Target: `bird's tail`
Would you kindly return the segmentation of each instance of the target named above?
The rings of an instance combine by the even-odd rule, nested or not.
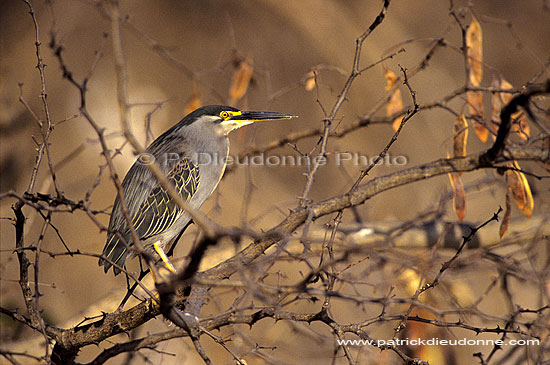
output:
[[[99,260],[98,265],[103,267],[106,274],[110,268],[113,267],[113,271],[116,276],[122,271],[118,267],[113,265],[113,263],[119,266],[119,267],[123,267],[128,256],[128,244],[130,237],[128,234],[122,236],[125,242],[120,239],[118,235],[114,234],[109,234],[108,238],[107,243],[104,248],[102,256]]]

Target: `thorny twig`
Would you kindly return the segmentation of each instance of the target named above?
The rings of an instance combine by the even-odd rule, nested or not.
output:
[[[498,211],[489,219],[477,227],[471,228],[470,234],[464,237],[463,241],[452,258],[443,263],[437,275],[431,282],[427,283],[417,290],[416,291],[413,296],[413,300],[418,300],[419,296],[423,293],[432,288],[438,285],[443,274],[446,270],[450,268],[452,264],[460,255],[466,244],[472,240],[478,231],[484,227],[488,224],[493,221],[498,221],[498,215],[502,212],[502,208],[499,207]],[[394,335],[401,331],[405,328],[407,319],[414,307],[414,305],[410,305],[404,316],[404,318],[399,324],[396,328]]]
[[[388,315],[386,311],[391,304],[405,304],[426,309],[438,316],[469,313],[467,309],[444,311],[411,298],[391,297],[392,291],[384,297],[370,298],[360,294],[350,295],[334,288],[337,282],[355,284],[341,275],[337,265],[347,260],[332,255],[332,246],[337,226],[345,209],[358,206],[382,191],[453,171],[469,171],[481,168],[498,168],[499,163],[516,159],[524,159],[548,162],[548,151],[535,148],[530,144],[528,148],[513,146],[504,149],[505,135],[503,126],[503,134],[493,146],[495,150],[487,161],[487,154],[472,154],[462,159],[449,159],[430,162],[417,167],[403,170],[360,185],[363,176],[350,192],[316,203],[309,202],[307,198],[315,177],[315,171],[308,180],[309,188],[303,193],[305,205],[293,211],[277,226],[266,234],[248,232],[255,241],[244,249],[236,256],[205,272],[195,276],[203,254],[193,254],[186,270],[172,281],[168,281],[170,298],[168,309],[179,306],[187,299],[174,292],[175,287],[194,283],[193,287],[207,288],[196,305],[199,310],[206,300],[206,292],[211,286],[243,291],[243,296],[274,297],[280,300],[277,305],[266,309],[255,303],[241,312],[238,301],[232,310],[198,322],[195,333],[179,329],[118,344],[102,352],[92,363],[101,363],[123,352],[153,347],[160,342],[173,338],[191,335],[197,351],[206,363],[210,361],[199,340],[200,335],[208,331],[236,324],[253,325],[264,317],[293,323],[323,322],[339,340],[344,339],[347,332],[363,339],[370,339],[365,328],[371,324],[392,321],[415,321],[439,327],[459,328],[479,333],[484,332],[506,334],[514,333],[531,337],[531,328],[540,328],[538,324],[517,320],[520,310],[511,316],[504,327],[477,327],[460,321],[452,322],[406,315]],[[324,241],[329,258],[316,267],[308,260],[306,244],[302,256],[288,253],[282,244],[280,252],[287,252],[291,258],[306,261],[311,271],[302,282],[292,285],[268,285],[246,277],[242,280],[222,280],[237,272],[244,273],[243,266],[250,270],[269,247],[286,240],[300,225],[305,225],[303,239],[307,241],[309,222],[332,213],[337,214],[328,239]],[[46,230],[54,213],[84,211],[95,224],[105,230],[95,215],[103,212],[90,209],[90,194],[97,186],[103,167],[84,201],[72,201],[62,196],[54,179],[57,196],[32,192],[43,153],[48,157],[47,145],[39,152],[28,190],[24,195],[11,192],[1,194],[0,199],[15,198],[16,251],[20,264],[26,267],[20,269],[24,300],[34,301],[27,269],[30,264],[26,252],[35,251],[35,297],[38,293],[39,254],[62,255],[80,254],[94,256],[77,250],[54,254],[44,249],[41,237],[34,246],[25,247],[21,229],[25,219],[20,208],[27,204],[44,217],[42,235]],[[99,342],[114,335],[137,327],[163,311],[149,299],[128,310],[105,314],[100,321],[65,329],[55,328],[44,322],[40,315],[37,299],[34,306],[27,306],[28,317],[0,307],[2,313],[54,339],[68,350],[75,351],[88,344]],[[404,115],[406,120],[412,107],[406,107],[396,115],[377,119],[370,115],[342,128],[330,126],[350,89],[344,88],[322,127],[288,136],[267,146],[273,148],[314,135],[323,135],[318,156],[325,156],[328,138],[346,135],[364,126],[375,123],[389,123],[398,116]],[[359,305],[369,302],[383,306],[382,314],[372,320],[346,325],[336,322],[330,314],[331,298],[337,298]],[[89,73],[82,83],[76,83],[61,57],[61,49],[53,37],[52,45],[66,78],[80,90],[82,114],[90,123],[98,135],[106,163],[119,194],[120,184],[112,163],[113,155],[105,142],[102,130],[86,111],[85,94]],[[462,87],[435,101],[417,105],[412,87],[408,84],[411,74],[403,69],[405,84],[411,93],[415,111],[439,108],[455,113],[446,103],[468,91],[516,92],[482,87]],[[308,298],[325,295],[320,312],[296,313],[282,310],[283,306]],[[119,79],[120,90],[119,99],[123,111],[122,128],[132,138],[128,117],[131,105]],[[443,274],[459,256],[466,243],[466,238],[455,256],[442,266],[431,287],[436,286]],[[380,348],[390,349],[406,363],[421,363],[394,345]],[[242,239],[245,230],[220,230],[214,239],[227,235],[234,240]],[[309,278],[326,274],[327,284],[320,288],[315,288]],[[445,44],[445,40],[437,40],[419,68],[426,66],[435,49]],[[114,33],[120,32],[116,23],[123,21],[116,10],[110,13]],[[115,52],[122,52],[120,36],[115,34],[112,41]],[[343,352],[349,363],[354,363],[353,350],[346,345]],[[502,319],[476,311],[478,317],[493,320]],[[397,137],[399,130],[378,157],[386,153]],[[274,264],[277,255],[270,255],[263,262]],[[382,21],[389,1],[373,25]],[[358,42],[355,55],[358,64],[361,46]],[[360,248],[347,250],[345,255],[361,252]],[[3,355],[24,356],[15,352],[2,351]],[[198,244],[197,250],[204,250],[211,244]],[[127,83],[124,70],[118,69],[123,81]],[[43,101],[46,105],[45,83],[43,79]],[[226,347],[234,359],[239,359],[235,352]],[[547,313],[547,307],[541,307],[537,314]],[[527,99],[534,95],[524,90]],[[365,38],[376,26],[364,33]],[[54,165],[49,174],[54,178]],[[527,106],[525,100],[516,105]],[[163,48],[152,43],[151,48]],[[510,105],[509,115],[515,112]],[[539,92],[548,93],[547,87]],[[367,69],[358,69],[359,74]],[[48,138],[44,134],[42,143]],[[488,359],[496,352],[492,351]]]
[[[317,172],[326,157],[326,149],[330,132],[330,128],[332,123],[335,119],[348,94],[355,79],[361,74],[360,63],[363,43],[370,34],[381,24],[384,19],[390,4],[390,0],[385,0],[381,11],[367,30],[356,39],[356,45],[353,63],[352,70],[328,116],[323,122],[324,123],[323,132],[320,149],[318,155],[321,158],[313,159],[313,166],[307,177],[306,184],[300,199],[301,203],[300,206],[305,207],[308,203],[309,194]]]

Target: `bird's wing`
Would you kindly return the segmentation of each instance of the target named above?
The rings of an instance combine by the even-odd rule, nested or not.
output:
[[[148,167],[135,164],[126,177],[132,180],[133,184],[137,185],[137,189],[143,188],[141,192],[145,191],[146,196],[142,196],[136,191],[129,191],[125,185],[125,195],[134,228],[141,241],[158,234],[162,233],[170,228],[177,219],[183,214],[183,210],[171,199],[165,189],[156,182],[152,187],[144,186],[144,174],[149,173]],[[181,158],[167,174],[168,180],[173,183],[182,198],[188,201],[196,192],[199,182],[199,167],[187,158]],[[114,218],[119,218],[118,223],[112,219],[109,225],[110,231],[108,235],[107,243],[103,251],[103,256],[122,267],[127,257],[127,249],[126,245],[115,232],[118,231],[127,242],[131,243],[131,235],[126,221],[119,214]],[[105,266],[105,273],[112,266],[110,262],[100,259],[99,264]],[[120,209],[117,198],[113,212],[113,216],[116,209]],[[120,270],[114,267],[114,271],[117,275]]]
[[[165,189],[161,185],[154,187],[149,195],[141,205],[140,208],[132,218],[132,222],[139,237],[143,240],[153,236],[164,232],[170,228],[183,211],[169,196]],[[173,182],[177,191],[185,200],[189,200],[194,194],[198,186],[199,179],[198,166],[189,160],[184,158],[177,163],[167,175],[169,181]]]

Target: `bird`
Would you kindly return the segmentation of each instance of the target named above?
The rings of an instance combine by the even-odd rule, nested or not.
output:
[[[260,121],[289,119],[297,116],[278,112],[244,111],[229,106],[217,105],[209,105],[194,110],[156,139],[147,147],[144,154],[139,155],[123,179],[122,188],[128,211],[128,215],[144,249],[163,258],[164,250],[172,245],[192,222],[191,216],[174,202],[149,169],[148,163],[157,162],[169,181],[174,184],[176,190],[192,209],[198,210],[216,188],[224,173],[229,153],[228,133],[243,126]],[[113,205],[108,228],[107,239],[99,262],[106,274],[112,266],[115,276],[120,273],[128,258],[136,256],[136,251],[131,249],[134,244],[128,222],[123,213],[118,193]]]

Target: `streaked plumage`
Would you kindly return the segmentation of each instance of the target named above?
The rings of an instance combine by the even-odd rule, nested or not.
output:
[[[200,158],[206,154],[212,156],[227,156],[229,152],[229,142],[227,135],[230,131],[258,120],[282,119],[293,117],[287,114],[263,112],[243,112],[231,107],[214,105],[200,108],[191,113],[155,140],[146,150],[147,155],[153,157],[169,180],[173,183],[176,189],[192,208],[199,209],[215,188],[223,175],[225,164],[213,163],[205,163]],[[190,221],[190,216],[178,207],[159,184],[143,160],[138,158],[124,178],[122,186],[132,224],[145,249],[152,251],[152,244],[158,241],[164,250],[174,238],[187,227]],[[136,255],[131,249],[133,242],[127,222],[122,213],[118,195],[112,210],[106,244],[103,251],[103,256],[120,266],[124,266],[127,258]],[[106,273],[112,265],[108,260],[100,259],[99,264],[103,266]],[[116,267],[112,267],[115,275],[121,271]]]

